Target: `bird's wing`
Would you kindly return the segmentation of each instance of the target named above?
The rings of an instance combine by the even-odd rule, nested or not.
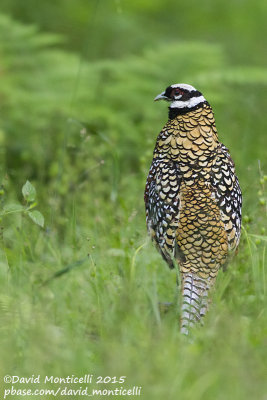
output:
[[[178,164],[167,158],[163,159],[159,157],[154,158],[148,175],[145,193],[146,216],[148,231],[160,252],[171,268],[173,267],[173,257],[175,256],[176,246],[175,233],[178,225],[181,177]]]
[[[242,195],[238,179],[235,173],[235,166],[227,148],[221,144],[221,145],[214,163],[212,167],[211,184],[214,190],[215,199],[218,204],[227,235],[228,241],[228,250],[231,251],[235,250],[239,243],[241,227],[241,217]]]

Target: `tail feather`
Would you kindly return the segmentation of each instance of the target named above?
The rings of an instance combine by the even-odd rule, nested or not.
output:
[[[213,279],[209,278],[204,279],[199,276],[195,273],[188,272],[182,274],[182,296],[181,319],[181,333],[188,335],[191,327],[195,325],[195,323],[200,322],[207,311],[209,303],[208,297],[209,291],[214,282],[214,277]]]

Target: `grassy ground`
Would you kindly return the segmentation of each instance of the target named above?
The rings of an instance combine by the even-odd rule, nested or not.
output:
[[[113,384],[117,387],[141,387],[141,398],[148,400],[266,399],[266,325],[266,170],[266,72],[260,28],[250,17],[253,13],[261,19],[264,3],[259,1],[253,8],[246,2],[239,20],[238,2],[233,2],[231,15],[221,1],[218,10],[207,1],[203,3],[212,16],[220,15],[217,28],[205,12],[206,31],[192,11],[182,6],[181,35],[173,35],[174,30],[167,26],[168,16],[161,3],[146,1],[127,7],[118,1],[109,16],[128,32],[132,53],[119,54],[111,59],[108,48],[106,55],[89,62],[90,45],[84,55],[63,51],[59,37],[19,23],[6,16],[0,16],[0,51],[2,62],[0,152],[2,163],[2,205],[0,267],[0,334],[1,352],[0,375],[37,376],[58,376],[94,374],[94,383],[90,388],[113,388],[111,384],[95,384],[97,376],[127,376],[125,384]],[[180,335],[178,328],[178,307],[175,272],[169,270],[148,240],[146,234],[143,198],[144,185],[156,137],[167,118],[166,104],[153,104],[153,98],[167,86],[177,81],[191,83],[203,92],[214,108],[220,139],[230,150],[235,162],[244,197],[242,237],[239,252],[225,273],[220,272],[213,298],[213,305],[202,328],[195,329],[191,341]],[[23,210],[27,207],[20,190],[28,178],[37,190],[37,208],[45,216],[45,228],[36,225]],[[158,302],[173,302],[174,306],[166,313],[158,308]],[[60,386],[26,384],[26,388],[56,388]],[[104,13],[103,22],[109,19],[101,7],[96,11],[95,20]],[[168,5],[174,8],[172,22],[180,11],[171,0]],[[191,33],[185,21],[198,25]],[[15,207],[25,207],[18,213],[6,213]],[[70,388],[78,389],[87,385],[71,384]],[[3,391],[12,385],[0,383]],[[142,21],[137,20],[138,11],[142,11]],[[162,41],[156,34],[162,28]],[[120,39],[126,49],[128,40]],[[116,398],[140,398],[135,395]],[[109,24],[103,38],[108,38]],[[95,35],[97,44],[102,39]],[[99,45],[98,51],[106,51]]]

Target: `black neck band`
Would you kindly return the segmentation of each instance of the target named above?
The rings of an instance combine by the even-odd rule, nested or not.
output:
[[[205,101],[203,102],[202,102],[193,107],[189,107],[179,108],[177,107],[173,108],[169,107],[169,119],[174,119],[176,116],[185,114],[189,112],[193,111],[204,106],[204,105],[208,105],[210,104],[206,101]]]

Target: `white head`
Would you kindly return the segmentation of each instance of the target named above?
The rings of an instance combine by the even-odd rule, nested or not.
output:
[[[174,84],[168,87],[167,87],[165,91],[158,95],[154,100],[156,101],[161,100],[165,100],[171,102],[170,109],[180,109],[181,113],[186,112],[193,108],[206,102],[206,100],[202,94],[198,90],[192,86],[187,84]]]

